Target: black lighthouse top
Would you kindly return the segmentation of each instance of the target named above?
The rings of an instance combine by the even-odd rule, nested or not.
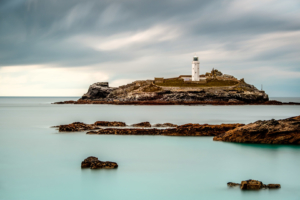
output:
[[[194,56],[193,59],[193,61],[198,61],[198,57],[196,56]]]

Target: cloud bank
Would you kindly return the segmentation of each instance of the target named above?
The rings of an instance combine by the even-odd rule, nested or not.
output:
[[[122,85],[137,79],[153,79],[153,77],[171,77],[191,73],[191,59],[195,52],[200,58],[200,74],[216,68],[224,73],[234,75],[238,78],[242,78],[258,87],[263,83],[265,91],[272,96],[299,96],[300,76],[300,2],[296,0],[289,0],[285,1],[275,0],[168,0],[161,1],[151,0],[138,1],[134,0],[120,1],[96,0],[1,0],[0,5],[0,96],[81,96],[90,84],[100,81],[108,81],[114,86]]]

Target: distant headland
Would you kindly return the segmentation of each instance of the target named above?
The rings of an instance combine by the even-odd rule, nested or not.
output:
[[[106,104],[129,105],[195,105],[199,104],[222,105],[243,105],[247,104],[254,105],[280,105],[284,104],[295,105],[300,105],[300,103],[295,103],[291,102],[287,103],[283,103],[278,101],[269,101],[268,95],[262,90],[258,90],[256,87],[245,82],[243,78],[239,80],[231,75],[224,74],[216,69],[212,69],[212,71],[200,75],[198,56],[194,56],[192,63],[192,75],[182,75],[172,78],[155,78],[152,80],[141,80],[135,81],[129,84],[118,87],[109,87],[109,82],[98,82],[91,85],[90,86],[87,93],[82,96],[78,101],[72,101],[56,102],[53,104]]]

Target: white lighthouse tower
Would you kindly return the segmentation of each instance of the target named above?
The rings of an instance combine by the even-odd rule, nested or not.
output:
[[[193,58],[192,67],[192,81],[199,81],[199,72],[200,74],[199,66],[200,62],[198,60],[198,56],[194,56]]]

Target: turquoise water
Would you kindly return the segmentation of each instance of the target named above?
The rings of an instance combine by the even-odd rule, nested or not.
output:
[[[123,121],[130,124],[148,120],[152,123],[161,123],[168,122],[182,124],[190,122],[215,124],[226,123],[247,123],[262,119],[278,119],[300,115],[300,106],[127,106],[105,105],[51,105],[50,102],[73,99],[68,98],[0,98],[0,200],[34,200],[99,199],[112,200],[141,199],[146,200],[161,199],[184,200],[197,199],[247,199],[251,200],[270,199],[274,200],[291,199],[300,199],[300,146],[292,146],[241,144],[218,142],[212,141],[212,137],[183,137],[147,136],[86,135],[85,132],[73,133],[60,133],[49,126],[81,121],[87,123],[92,123],[98,120],[112,120]],[[280,183],[283,187],[278,190],[242,191],[236,188],[228,188],[226,183],[230,181],[237,182],[249,178],[261,180],[266,183]],[[96,156],[101,160],[117,161],[119,168],[115,170],[93,170],[80,168],[81,161],[88,156]],[[299,98],[291,101],[299,101]]]

